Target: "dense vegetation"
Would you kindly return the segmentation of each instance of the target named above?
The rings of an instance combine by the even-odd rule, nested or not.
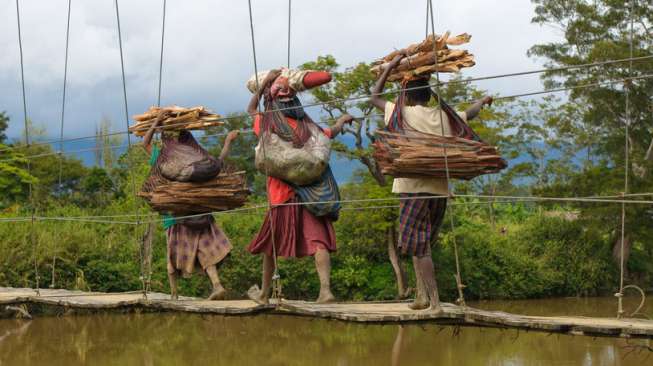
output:
[[[630,174],[629,192],[653,192],[650,161],[645,158],[652,137],[650,133],[653,80],[643,79],[632,82],[574,90],[565,99],[552,96],[527,100],[503,100],[483,111],[472,127],[488,141],[501,147],[502,153],[513,162],[503,174],[457,183],[455,192],[497,195],[537,195],[576,197],[619,194],[624,191],[624,167]],[[453,241],[458,245],[467,298],[520,298],[591,295],[612,292],[617,287],[621,205],[612,203],[554,203],[458,198],[448,212],[454,219],[453,229],[447,219],[433,252],[442,296],[449,301],[455,296]],[[131,173],[139,185],[148,173],[145,154],[139,146],[117,158],[109,147],[117,142],[98,137],[97,166],[87,167],[74,157],[58,157],[49,145],[27,146],[17,141],[8,141],[4,133],[9,121],[5,113],[0,114],[0,206],[2,218],[62,216],[71,217],[118,215],[139,212],[141,221],[158,220],[133,194]],[[122,291],[141,288],[140,243],[147,224],[133,225],[101,222],[40,220],[34,221],[0,222],[0,285],[34,287],[36,264],[41,285],[102,291]],[[388,299],[396,296],[395,276],[387,258],[387,245],[396,223],[396,201],[365,203],[376,208],[360,209],[363,204],[346,204],[336,225],[339,250],[333,258],[333,288],[340,299]],[[562,43],[534,45],[530,55],[544,59],[549,66],[565,66],[628,57],[627,8],[619,1],[537,0],[534,22],[559,27],[566,37]],[[328,123],[343,112],[365,116],[365,122],[349,130],[344,141],[336,146],[337,153],[364,165],[351,181],[341,186],[343,199],[394,197],[370,158],[369,140],[380,119],[364,100],[354,104],[338,103],[325,106],[322,116]],[[260,226],[263,210],[215,215],[236,247],[219,272],[232,297],[240,297],[250,285],[260,280],[260,259],[243,250]],[[653,234],[647,205],[626,205],[626,245],[627,281],[648,287],[653,275]],[[323,101],[367,93],[373,79],[364,63],[343,69],[332,56],[324,56],[303,65],[307,68],[330,70],[336,76],[331,86],[311,92],[313,98]],[[319,287],[312,260],[305,259],[281,262],[283,293],[290,298],[313,298]],[[630,72],[627,63],[544,74],[546,87],[571,86],[627,77]],[[253,193],[251,207],[264,202],[263,181],[252,165],[254,136],[242,135],[234,148],[232,163],[248,171]],[[653,51],[653,8],[636,5],[635,56],[648,55]],[[167,291],[165,268],[165,238],[158,223],[155,232],[152,272],[152,290]],[[448,84],[442,92],[446,99],[464,109],[465,103],[488,92],[462,82]],[[210,287],[203,275],[180,281],[182,295],[206,295]],[[249,125],[247,118],[233,119],[224,127],[212,129],[212,134]],[[643,75],[653,72],[652,62],[634,62],[632,74]],[[624,161],[625,122],[631,120],[629,164]],[[207,138],[202,142],[213,151],[218,151],[221,141]],[[94,220],[135,221],[135,217],[107,217]],[[630,117],[625,109],[626,87],[630,95]],[[99,131],[108,131],[110,122],[104,120]],[[33,155],[47,155],[36,159],[26,158]],[[32,135],[40,135],[32,126]]]

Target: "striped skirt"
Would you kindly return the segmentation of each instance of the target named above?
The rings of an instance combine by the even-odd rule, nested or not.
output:
[[[445,214],[447,203],[447,197],[439,198],[419,199],[420,196],[429,196],[432,194],[412,193],[405,193],[400,195],[402,199],[400,203],[400,218],[398,247],[403,255],[407,255],[420,257],[426,255],[428,249],[431,243],[437,239],[438,232],[443,220]],[[416,199],[405,199],[414,197]]]
[[[193,272],[195,267],[199,267],[203,270],[212,265],[216,265],[220,262],[230,253],[232,246],[228,238],[225,234],[217,225],[211,216],[211,223],[205,227],[195,228],[182,223],[178,223],[167,229],[167,241],[168,273],[176,273],[180,274],[184,277],[189,277]]]

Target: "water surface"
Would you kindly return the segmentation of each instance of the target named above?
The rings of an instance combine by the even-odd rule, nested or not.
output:
[[[424,325],[366,325],[288,316],[261,315],[250,317],[228,317],[165,313],[142,314],[103,314],[99,315],[37,318],[31,322],[5,319],[0,321],[0,365],[276,365],[589,365],[653,365],[653,354],[641,346],[653,346],[648,341],[572,336],[498,329]],[[613,298],[565,299],[474,303],[477,307],[541,315],[562,315],[613,316],[616,304]],[[650,305],[645,311],[653,313]]]

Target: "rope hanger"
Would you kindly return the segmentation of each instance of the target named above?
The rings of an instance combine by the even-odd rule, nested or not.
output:
[[[120,18],[119,5],[118,0],[114,0],[115,8],[117,30],[121,71],[123,97],[126,128],[128,147],[128,151],[132,151],[131,137],[129,133],[129,122],[128,101],[127,96],[123,49],[122,36]],[[128,154],[128,167],[130,171],[130,178],[134,198],[136,197],[137,193],[133,159],[132,154]],[[143,264],[144,260],[142,250],[139,250],[141,265],[141,271],[140,278],[142,286],[142,291],[144,298],[147,298],[147,286],[145,282],[145,275],[143,272]],[[135,242],[138,243],[138,228],[141,223],[138,207],[138,200],[134,199],[134,210],[136,215],[136,224],[134,227],[134,234]]]
[[[28,148],[30,147],[30,134],[27,110],[26,94],[25,89],[24,66],[24,62],[22,42],[22,37],[20,17],[20,11],[19,0],[16,0],[16,9],[17,21],[18,39],[20,59],[20,68],[24,119],[25,135],[25,143]],[[30,181],[29,186],[29,196],[31,216],[30,220],[30,239],[33,249],[34,272],[35,278],[35,292],[37,296],[40,296],[40,275],[38,265],[38,244],[35,237],[35,209],[32,184]],[[27,171],[31,176],[31,165],[28,160],[27,167]]]
[[[427,0],[427,23],[426,27],[427,33],[426,37],[428,37],[429,14],[430,20],[431,32],[434,38],[434,61],[436,66],[435,71],[436,78],[435,93],[438,99],[440,119],[441,135],[445,136],[444,124],[445,118],[443,110],[443,102],[440,90],[440,81],[439,72],[437,67],[438,61],[438,47],[437,36],[435,32],[435,24],[433,4],[431,0]],[[456,271],[455,279],[458,292],[458,298],[455,302],[462,306],[466,306],[463,289],[464,290],[465,286],[462,282],[461,272],[459,258],[458,247],[455,232],[455,221],[452,207],[449,214],[450,220],[451,232],[453,245]],[[448,193],[448,198],[454,198],[451,181],[447,151],[447,147],[443,147],[447,187]]]

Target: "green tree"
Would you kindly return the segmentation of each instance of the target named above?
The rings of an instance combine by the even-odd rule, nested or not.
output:
[[[614,194],[624,191],[624,168],[630,175],[629,191],[648,192],[652,189],[649,163],[646,153],[651,144],[650,115],[653,104],[653,78],[643,78],[620,84],[575,89],[570,93],[566,111],[547,121],[549,129],[570,147],[567,153],[577,157],[583,149],[586,156],[584,169],[568,173],[566,181],[560,181],[550,187],[550,192],[571,192],[581,195]],[[653,8],[649,1],[633,1],[634,13],[630,12],[631,1],[599,0],[532,0],[536,7],[533,23],[552,26],[561,30],[565,38],[561,41],[535,45],[529,51],[530,56],[543,58],[549,67],[568,66],[630,57],[630,23],[633,19],[633,53],[634,57],[650,55],[653,50]],[[647,75],[653,73],[653,63],[647,60],[633,62],[631,70],[627,62],[592,68],[586,68],[547,72],[542,76],[547,87],[569,86]],[[626,261],[632,247],[642,243],[649,243],[653,235],[648,228],[650,219],[643,209],[629,205],[626,239]],[[614,206],[583,208],[584,216],[596,218],[613,238],[615,258],[619,262],[618,250],[620,227],[620,207]],[[627,123],[630,123],[628,141],[629,164],[626,166],[624,149]],[[630,105],[629,114],[626,105],[627,92]]]
[[[116,160],[116,147],[120,145],[121,141],[120,137],[115,135],[111,135],[112,122],[108,117],[104,117],[100,120],[100,124],[96,127],[95,140],[96,147],[95,154],[95,164],[108,170],[112,169],[114,167]]]
[[[12,147],[0,143],[0,193],[0,209],[4,209],[12,204],[26,200],[30,184],[36,184],[38,181],[36,177],[29,173],[25,167],[27,162],[24,154],[19,152]]]
[[[81,199],[88,204],[96,207],[99,206],[105,206],[114,195],[116,189],[113,181],[105,169],[98,167],[92,167],[82,179],[80,183]]]
[[[9,123],[9,117],[4,110],[3,112],[0,112],[0,143],[4,143],[5,142],[7,138],[6,133]]]

